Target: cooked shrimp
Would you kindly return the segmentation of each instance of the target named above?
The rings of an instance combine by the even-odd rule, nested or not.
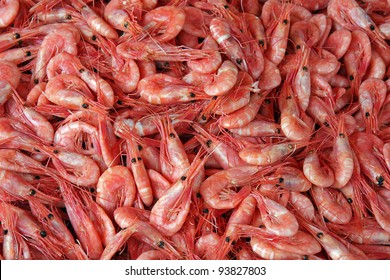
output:
[[[127,1],[119,0],[112,0],[105,6],[104,11],[104,17],[109,24],[116,29],[123,31],[128,31],[131,35],[135,36],[142,33],[142,26],[136,20],[140,20],[142,5],[142,1],[133,1],[125,0]]]
[[[318,154],[316,150],[310,150],[307,154],[304,160],[303,167],[303,171],[307,179],[316,186],[324,188],[333,185],[335,179],[334,174],[331,168],[325,163],[321,161]]]
[[[141,97],[147,101],[152,104],[166,104],[168,105],[181,103],[201,99],[207,99],[206,95],[201,91],[195,87],[186,83],[180,79],[172,77],[166,74],[155,74],[144,78],[140,80],[137,87]]]
[[[12,62],[11,62],[4,60],[0,60],[0,82],[1,86],[0,93],[0,106],[4,104],[11,96],[13,92],[18,86],[20,82],[21,75],[20,71],[16,65]]]
[[[96,189],[96,201],[111,217],[115,209],[122,206],[132,206],[135,200],[136,192],[136,188],[133,176],[129,169],[123,166],[113,166],[106,170],[99,178]]]
[[[219,68],[217,73],[211,83],[204,86],[204,92],[211,96],[218,96],[223,95],[230,91],[235,85],[237,81],[238,71],[237,67],[229,60],[225,60]]]
[[[179,7],[171,6],[161,6],[147,12],[143,17],[142,21],[143,29],[151,36],[153,36],[153,39],[162,42],[167,42],[176,37],[177,35],[182,29],[185,22],[186,15],[183,9]]]

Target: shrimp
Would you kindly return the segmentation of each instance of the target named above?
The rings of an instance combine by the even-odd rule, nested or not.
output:
[[[181,141],[168,116],[157,120],[156,121],[157,126],[159,130],[161,136],[160,147],[160,158],[161,170],[162,174],[171,182],[175,182],[189,170],[190,164],[187,154]]]
[[[331,186],[335,182],[334,174],[331,168],[327,164],[320,160],[320,158],[316,150],[310,150],[307,154],[304,160],[303,167],[303,171],[307,179],[313,184],[319,187],[325,188]]]
[[[289,202],[294,209],[296,211],[304,218],[309,221],[312,221],[315,217],[315,209],[313,204],[309,198],[304,194],[295,191],[291,191],[290,193],[290,197]]]
[[[270,183],[275,180],[276,181],[276,185],[288,190],[292,191],[296,191],[303,192],[308,191],[312,186],[311,182],[307,180],[304,174],[300,169],[290,166],[281,166],[276,169],[273,175],[266,179]]]
[[[386,96],[387,88],[385,83],[381,80],[373,78],[369,78],[362,82],[359,88],[358,92],[359,102],[366,126],[366,130],[372,130],[375,134],[379,130],[377,116],[380,110],[384,103]]]
[[[6,0],[1,2],[0,9],[1,18],[0,19],[0,28],[4,28],[7,27],[14,21],[18,14],[20,6],[20,4],[18,0]]]
[[[66,28],[58,29],[54,29],[46,35],[37,54],[37,56],[34,71],[34,75],[33,79],[35,84],[42,82],[46,76],[46,69],[47,65],[52,57],[60,52],[65,51],[73,55],[77,55],[77,44],[80,38],[75,36],[74,32],[71,30]]]
[[[240,70],[248,72],[248,67],[243,50],[239,44],[232,35],[232,31],[230,25],[228,21],[222,18],[213,18],[210,23],[210,28],[211,34],[214,39],[222,48],[230,59]]]
[[[204,159],[197,158],[192,162],[191,166],[185,174],[172,185],[154,205],[150,214],[150,223],[153,225],[167,236],[171,236],[180,230],[184,224],[189,213],[194,182],[199,174],[202,173],[204,166]]]
[[[118,207],[114,212],[114,216],[115,220],[120,227],[125,230],[134,230],[134,237],[140,241],[144,242],[156,249],[168,255],[171,259],[180,258],[180,255],[177,251],[164,236],[143,217],[141,215],[136,209],[129,207]]]
[[[192,101],[200,99],[207,99],[206,95],[201,91],[195,87],[186,83],[178,78],[172,77],[166,74],[159,73],[160,74],[151,75],[140,80],[137,87],[141,97],[142,98],[152,104],[160,104],[169,105]]]
[[[133,0],[125,0],[127,1],[119,0],[113,0],[108,3],[104,9],[104,17],[109,24],[116,29],[126,32],[130,32],[134,36],[143,33],[142,26],[136,21],[141,19],[141,11],[143,3],[141,1]]]
[[[254,253],[265,259],[274,260],[286,260],[290,259],[301,260],[308,258],[308,257],[300,254],[288,252],[277,248],[270,242],[263,238],[255,236],[253,236],[252,238],[251,236],[250,244],[252,249]]]
[[[93,95],[88,88],[84,82],[76,76],[67,74],[62,74],[57,76],[56,76],[49,81],[46,86],[45,95],[50,101],[58,105],[62,106],[71,110],[91,110],[104,116],[106,113],[105,111],[106,107],[99,103],[95,101]]]
[[[64,200],[65,206],[71,223],[76,234],[88,257],[92,259],[99,259],[103,251],[103,247],[101,239],[92,221],[88,215],[83,208],[83,204],[81,200],[78,196],[73,187],[64,181],[58,180],[59,187]]]
[[[204,235],[203,235],[196,241],[194,249],[194,253],[200,258],[204,260],[209,260],[214,259],[212,255],[211,256],[212,252],[210,252],[210,248],[215,248],[219,244],[220,238],[216,233],[212,232],[211,233]]]
[[[133,176],[129,169],[123,166],[113,166],[106,170],[99,178],[96,189],[96,202],[106,211],[108,215],[112,216],[115,209],[119,207],[126,206],[132,206],[135,200],[136,192],[136,187]]]
[[[355,0],[345,0],[339,1],[335,0],[331,0],[328,5],[327,10],[328,15],[335,21],[343,27],[351,31],[356,30],[362,31],[370,36],[370,38],[380,45],[383,49],[387,47],[384,36],[375,23],[366,12]]]
[[[239,166],[220,171],[208,177],[202,184],[200,188],[200,193],[207,204],[216,209],[233,209],[237,207],[245,197],[249,195],[250,191],[250,184],[262,176],[269,171],[269,169],[256,166]],[[240,188],[238,192],[234,191]]]
[[[20,71],[16,65],[12,62],[4,60],[0,60],[0,83],[1,87],[0,94],[0,106],[4,104],[10,98],[13,93],[13,92],[18,86],[20,82],[21,75]]]
[[[349,223],[352,217],[352,210],[350,205],[347,200],[339,190],[332,188],[325,188],[313,186],[311,190],[311,193],[318,208],[320,213],[324,218],[333,223],[338,224],[345,224]]]
[[[253,192],[252,194],[256,200],[257,204],[257,207],[260,211],[262,221],[267,230],[268,231],[278,236],[291,236],[295,235],[298,231],[298,222],[294,215],[290,211],[280,204],[262,195],[258,192]]]
[[[342,58],[347,51],[351,42],[352,38],[352,36],[351,32],[346,29],[342,29],[332,32],[326,40],[323,47],[335,55],[337,59],[338,59]]]
[[[84,252],[82,248],[75,240],[72,234],[66,226],[56,209],[57,208],[48,209],[48,207],[44,205],[40,202],[34,199],[35,200],[29,200],[29,203],[32,213],[48,232],[53,235],[53,237],[57,239],[66,256],[70,259],[87,259],[86,253]]]
[[[320,243],[331,259],[336,260],[348,260],[363,259],[367,259],[367,256],[363,252],[353,245],[349,243],[343,239],[332,234],[321,227],[310,223],[301,221],[301,225],[305,227],[316,239]]]
[[[100,76],[84,67],[79,59],[74,55],[70,54],[66,52],[62,52],[51,58],[47,66],[47,74],[49,81],[53,78],[58,74],[66,74],[78,76],[82,80],[87,84],[89,88],[97,94],[97,101],[108,107],[112,107],[114,103],[114,93],[112,87],[103,79]]]
[[[280,125],[274,122],[270,122],[262,120],[253,120],[246,125],[239,128],[231,128],[228,130],[232,133],[243,136],[250,136],[255,137],[259,136],[261,137],[275,135],[280,135],[281,131]]]
[[[54,149],[52,159],[54,165],[62,177],[72,183],[78,186],[87,186],[94,185],[98,182],[100,175],[100,169],[97,163],[91,158],[87,156],[78,153],[72,152],[56,149]]]
[[[85,3],[81,0],[76,0],[78,1],[72,1],[71,3],[75,9],[79,11],[81,15],[92,29],[102,36],[112,39],[116,39],[119,37],[115,29],[112,27],[100,17],[96,14],[96,12],[92,9]]]
[[[16,198],[15,200],[22,200],[20,199],[30,200],[31,197],[40,201],[40,202],[55,205],[62,208],[63,204],[61,198],[49,195],[43,192],[36,188],[17,173],[12,171],[0,169],[0,180],[1,190],[7,193]]]
[[[228,169],[232,167],[240,166],[245,165],[244,161],[239,158],[238,152],[223,141],[213,136],[205,130],[198,125],[194,124],[192,127],[199,133],[194,138],[199,141],[206,151],[208,151],[223,169]]]
[[[239,153],[239,155],[243,160],[249,164],[252,164],[266,166],[272,164],[285,158],[292,154],[297,150],[306,145],[304,143],[296,142],[285,142],[287,143],[273,144],[262,144],[250,146],[241,150]]]
[[[142,25],[145,32],[149,33],[149,36],[153,36],[153,39],[163,43],[175,38],[182,29],[184,25],[185,21],[186,15],[183,9],[179,7],[171,6],[161,6],[147,12],[143,17],[142,21]]]
[[[234,64],[230,60],[225,60],[222,64],[218,70],[217,74],[214,79],[211,83],[204,86],[204,92],[211,96],[218,96],[223,95],[230,91],[234,86],[237,82],[238,70]]]

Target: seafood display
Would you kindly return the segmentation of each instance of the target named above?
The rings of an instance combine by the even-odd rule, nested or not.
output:
[[[0,259],[15,260],[35,259],[40,260],[134,260],[138,259],[175,260],[319,260],[390,259],[390,1],[322,0],[175,0],[75,0],[14,0],[0,2],[0,226]]]

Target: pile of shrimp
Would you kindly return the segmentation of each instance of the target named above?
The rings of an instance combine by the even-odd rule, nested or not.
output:
[[[390,259],[390,1],[320,0],[313,1],[293,0],[131,0],[94,1],[80,0],[15,0],[0,2],[0,185],[0,259],[185,259],[189,260],[300,259]]]

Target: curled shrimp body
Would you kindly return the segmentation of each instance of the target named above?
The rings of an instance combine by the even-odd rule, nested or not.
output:
[[[339,190],[332,188],[324,188],[313,186],[312,190],[312,194],[321,215],[328,220],[333,223],[340,224],[345,224],[349,223],[352,217],[352,210],[350,205],[347,200],[344,196]]]
[[[311,221],[315,218],[315,213],[316,211],[313,204],[309,198],[304,194],[298,192],[292,191],[290,193],[290,197],[289,202],[292,206],[300,215],[306,219],[306,220]]]
[[[152,104],[165,104],[167,105],[188,102],[199,99],[205,99],[206,95],[195,87],[186,83],[180,79],[170,76],[166,74],[155,74],[144,78],[139,81],[137,88],[142,98]]]
[[[253,120],[246,125],[239,128],[230,128],[229,131],[235,134],[237,134],[243,136],[254,136],[252,137],[261,136],[267,136],[276,135],[280,134],[281,129],[279,124],[272,122],[260,120]]]
[[[100,176],[97,185],[96,192],[96,201],[109,215],[113,215],[114,210],[118,207],[125,206],[132,206],[135,200],[136,194],[136,188],[132,173],[130,171],[127,167],[121,166],[113,166],[108,169]]]
[[[317,152],[313,150],[306,155],[303,165],[303,171],[307,179],[312,183],[317,186],[322,187],[328,187],[333,185],[335,179],[334,174],[331,168],[327,164],[321,166],[321,162]]]
[[[125,0],[127,1],[119,0],[114,0],[109,2],[106,6],[104,10],[104,17],[109,24],[116,29],[123,31],[128,32],[133,35],[137,35],[142,33],[142,27],[137,23],[137,19],[140,15],[142,5],[141,1],[133,0]]]
[[[229,60],[225,60],[220,67],[214,79],[211,83],[204,86],[204,92],[211,96],[218,96],[223,95],[230,91],[235,85],[237,81],[238,71],[237,67]]]
[[[36,62],[35,66],[34,77],[36,83],[42,82],[46,76],[46,69],[47,65],[52,57],[56,54],[62,51],[65,51],[76,56],[78,52],[77,48],[77,44],[80,38],[75,36],[74,31],[64,28],[60,29],[54,29],[47,35],[45,37],[37,54]]]
[[[249,195],[250,190],[249,185],[257,176],[261,176],[261,168],[254,166],[240,166],[217,172],[206,179],[202,184],[200,188],[200,193],[205,201],[212,207],[216,209],[231,209],[236,208],[247,195]],[[240,188],[238,192],[236,190]]]
[[[262,221],[269,232],[274,234],[278,236],[294,236],[298,231],[299,224],[297,220],[293,214],[286,208],[280,204],[264,196],[257,192],[255,192],[251,195],[253,195],[257,202],[257,206],[260,211]]]
[[[176,37],[177,35],[182,29],[185,22],[186,15],[183,9],[179,7],[171,6],[160,6],[150,11],[145,14],[142,21],[143,28],[148,34],[153,35],[153,39],[161,42],[167,42]]]

